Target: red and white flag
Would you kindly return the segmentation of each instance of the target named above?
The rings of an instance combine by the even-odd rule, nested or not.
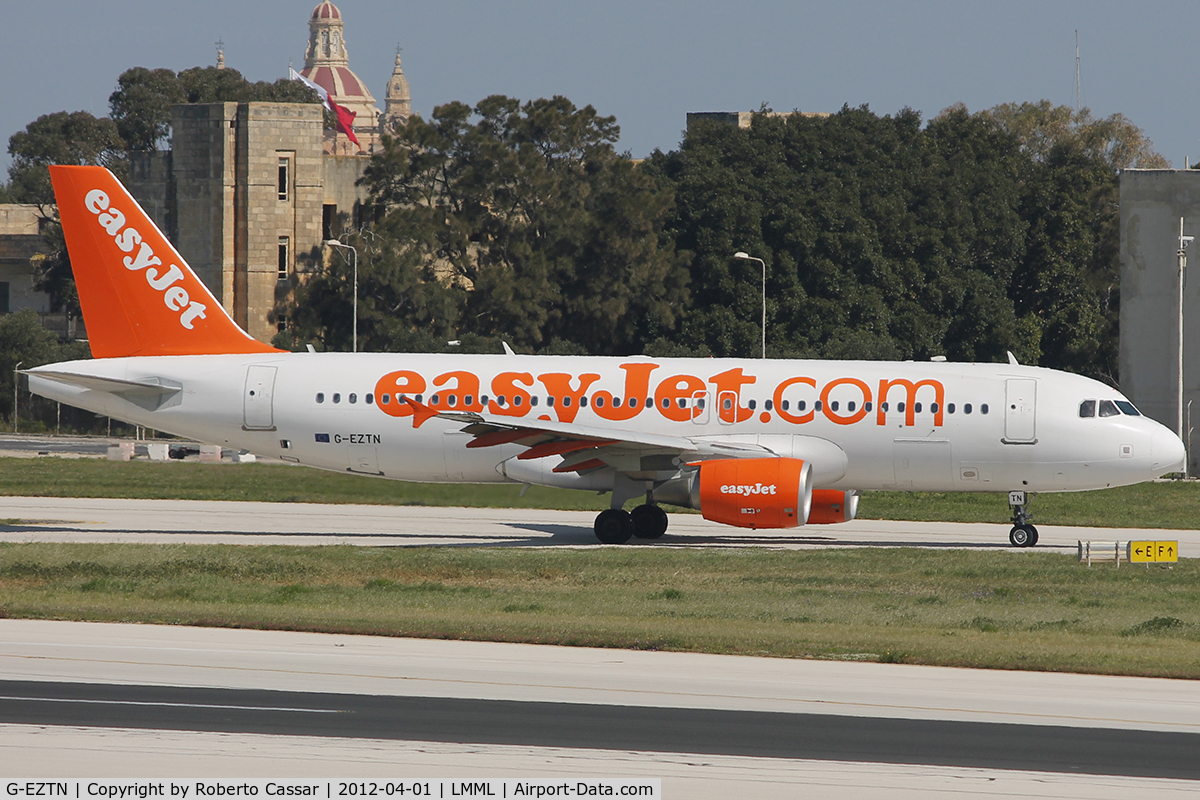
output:
[[[318,84],[302,75],[293,68],[289,67],[290,79],[302,82],[318,93],[327,109],[335,115],[337,130],[343,133],[358,147],[359,143],[353,131],[353,123],[356,113],[336,103],[329,92]]]

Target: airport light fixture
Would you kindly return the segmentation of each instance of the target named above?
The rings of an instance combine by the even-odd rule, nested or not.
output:
[[[1184,217],[1179,219],[1179,231],[1177,257],[1178,282],[1177,356],[1178,360],[1177,379],[1177,434],[1184,443],[1187,454],[1183,474],[1186,479],[1189,470],[1190,450],[1188,443],[1190,439],[1190,432],[1185,421],[1184,386],[1184,291],[1187,260],[1186,253],[1188,247],[1194,240],[1194,236],[1184,235]]]
[[[766,311],[766,294],[765,287],[766,275],[765,260],[751,256],[745,252],[740,251],[734,254],[734,259],[756,261],[762,266],[762,310],[761,325],[762,347],[762,354],[761,356],[764,360],[766,356],[765,349],[765,333]]]
[[[328,246],[350,250],[353,255],[353,287],[352,352],[357,352],[357,290],[358,286],[357,273],[357,251],[355,247],[351,245],[344,244],[335,239],[329,239],[324,243]]]

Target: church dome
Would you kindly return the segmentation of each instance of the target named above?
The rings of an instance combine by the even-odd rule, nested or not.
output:
[[[309,21],[309,39],[304,66],[300,74],[325,89],[336,103],[354,114],[353,129],[359,133],[377,130],[381,114],[369,89],[350,67],[344,31],[345,23],[338,8],[326,0],[314,8]]]
[[[326,0],[315,7],[310,18],[313,20],[322,20],[341,19],[341,14],[339,9],[329,1]]]
[[[374,98],[358,76],[349,67],[337,66],[318,66],[302,70],[301,74],[326,89],[338,103],[344,105],[346,101],[363,100],[374,103]]]

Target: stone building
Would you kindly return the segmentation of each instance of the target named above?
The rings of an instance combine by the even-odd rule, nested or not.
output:
[[[1120,330],[1119,357],[1120,389],[1142,412],[1173,430],[1179,427],[1179,252],[1181,219],[1185,235],[1200,235],[1200,169],[1122,170],[1120,174]],[[1195,268],[1200,265],[1200,246],[1192,244],[1186,251],[1193,275],[1184,281],[1183,310],[1183,409],[1185,422],[1191,409],[1191,427],[1200,427],[1200,285]],[[1189,475],[1200,473],[1200,461],[1185,430],[1184,441],[1188,445]]]
[[[33,308],[41,313],[48,312],[48,299],[45,294],[35,291],[32,286],[31,259],[46,250],[40,233],[38,207],[34,205],[0,204],[0,314],[25,308]]]
[[[346,136],[325,126],[322,105],[250,102],[176,105],[173,109],[171,149],[159,153],[133,153],[128,187],[238,324],[254,337],[268,342],[286,326],[286,305],[297,282],[331,258],[326,242],[357,222],[365,192],[357,183],[381,134],[411,115],[409,88],[397,55],[386,95],[386,111],[379,111],[369,90],[349,66],[342,12],[328,0],[316,6],[309,19],[309,40],[302,74],[330,92],[335,101],[356,113],[353,129],[359,142],[357,147]]]

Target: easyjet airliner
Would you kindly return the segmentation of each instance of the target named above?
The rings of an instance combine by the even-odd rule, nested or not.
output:
[[[610,493],[612,504],[595,519],[595,535],[606,544],[661,536],[668,527],[662,504],[697,509],[709,520],[744,528],[774,529],[851,520],[862,489],[1008,492],[1013,512],[1012,545],[1032,546],[1039,538],[1025,507],[1030,493],[1089,490],[1146,481],[1184,468],[1184,447],[1175,433],[1146,417],[1114,389],[1084,377],[1015,363],[987,364],[796,360],[708,359],[284,352],[259,343],[239,328],[122,185],[104,168],[59,166],[50,170],[95,360],[52,364],[27,371],[31,390],[48,398],[144,426],[318,468],[411,481],[535,484]]]

